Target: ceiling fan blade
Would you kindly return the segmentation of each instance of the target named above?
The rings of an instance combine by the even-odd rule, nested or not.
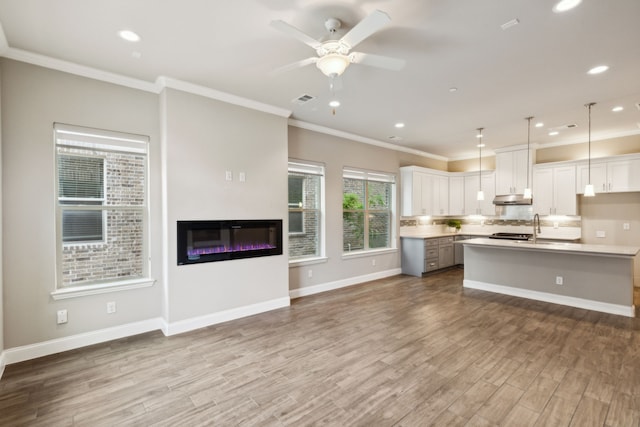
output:
[[[379,10],[376,10],[361,21],[340,39],[352,48],[371,35],[376,32],[391,21],[390,17],[386,13]]]
[[[272,27],[288,35],[301,41],[314,49],[320,48],[321,43],[305,33],[289,24],[281,20],[275,20],[270,23]]]
[[[378,55],[369,54],[358,52],[354,52],[350,55],[353,63],[381,68],[396,71],[398,71],[404,68],[406,61],[402,59],[395,58]]]
[[[311,57],[277,68],[270,73],[273,74],[277,74],[285,72],[304,67],[305,66],[316,63],[318,59],[317,57]]]

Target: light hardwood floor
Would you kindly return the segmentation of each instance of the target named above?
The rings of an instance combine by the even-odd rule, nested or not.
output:
[[[399,276],[295,300],[290,307],[171,337],[154,332],[8,366],[0,383],[0,426],[26,425],[60,426],[141,425],[177,426],[210,425],[298,426],[320,424],[333,426],[518,425],[563,426],[638,426],[640,422],[640,319],[627,318],[462,288],[462,270],[454,269],[422,278]]]

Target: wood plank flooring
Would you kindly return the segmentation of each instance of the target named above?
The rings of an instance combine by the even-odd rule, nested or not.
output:
[[[0,426],[100,426],[105,425],[166,426],[226,425],[259,426],[323,425],[336,426],[494,426],[640,426],[640,319],[633,319],[462,288],[463,270],[454,269],[422,278],[399,276],[295,300],[290,307],[170,337],[154,332],[8,366],[0,383]]]

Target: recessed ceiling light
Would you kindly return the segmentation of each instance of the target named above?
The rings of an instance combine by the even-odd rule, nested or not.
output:
[[[608,66],[604,65],[600,65],[590,69],[588,72],[588,74],[599,74],[604,72],[608,70],[609,68]]]
[[[131,42],[137,42],[141,40],[141,37],[136,33],[130,30],[122,30],[118,32],[119,37],[120,37],[124,40]]]
[[[560,13],[565,12],[574,8],[580,4],[582,0],[561,0],[554,5],[553,10],[556,13]]]
[[[485,147],[485,144],[483,143],[475,145],[479,148],[481,148]]]
[[[456,87],[450,87],[449,90],[449,92],[453,93],[458,91],[458,88]]]
[[[544,126],[544,123],[543,122],[539,122],[534,125],[536,126],[534,127],[539,128]]]
[[[397,123],[393,126],[396,128],[404,128],[405,126],[405,124],[400,122],[398,123]]]
[[[620,106],[615,106],[617,107],[612,108],[612,112],[619,112],[624,110],[624,107]]]
[[[559,134],[559,132],[557,131],[552,131],[547,134],[550,136],[555,136]]]
[[[337,100],[333,100],[329,102],[329,106],[335,108],[340,106],[341,105],[339,101]]]

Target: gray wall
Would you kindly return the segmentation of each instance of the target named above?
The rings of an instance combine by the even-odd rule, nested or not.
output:
[[[159,279],[161,275],[160,212],[159,124],[157,95],[10,60],[2,59],[2,65],[3,207],[4,325],[4,349],[20,346],[160,317],[161,283],[148,288],[55,301],[49,295],[55,288],[56,267],[54,169],[53,123],[58,122],[145,135],[150,136],[151,230],[151,275]],[[56,325],[56,311],[60,309],[68,309],[68,324]],[[117,314],[106,315],[106,301],[117,301]]]
[[[161,97],[166,156],[165,173],[166,184],[167,250],[167,321],[174,322],[204,316],[217,312],[284,298],[288,299],[287,269],[288,265],[286,242],[283,255],[219,262],[177,266],[176,239],[176,220],[266,219],[287,219],[287,119],[210,99],[166,88]],[[233,181],[225,181],[225,171],[233,172]],[[239,182],[239,172],[246,173],[246,182]]]
[[[399,214],[400,189],[399,176],[400,162],[398,152],[300,128],[289,126],[289,158],[319,162],[325,165],[326,254],[328,261],[324,263],[291,267],[289,271],[289,287],[293,290],[382,272],[400,267],[400,252],[374,255],[363,257],[342,259],[342,168],[347,166],[396,174],[396,215]],[[396,244],[399,248],[398,229],[396,229]],[[308,277],[308,271],[312,269],[312,278]],[[372,265],[372,259],[376,259],[376,266]],[[405,153],[402,160],[407,161]]]

